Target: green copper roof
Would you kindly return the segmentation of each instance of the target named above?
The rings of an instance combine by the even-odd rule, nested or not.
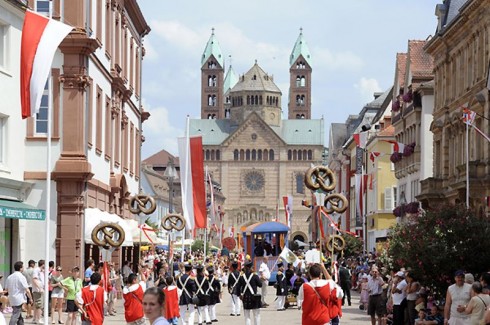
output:
[[[212,32],[212,33],[208,41],[205,49],[202,56],[201,65],[205,65],[204,64],[212,55],[215,58],[222,68],[224,68],[224,57],[223,57],[219,43],[215,36],[214,32],[214,28],[213,27]]]
[[[234,71],[231,65],[230,66],[226,74],[224,81],[224,89],[223,89],[225,94],[232,88],[236,85],[238,81],[238,77]]]
[[[290,56],[290,66],[292,66],[298,58],[299,58],[301,54],[310,66],[312,66],[311,57],[311,55],[307,44],[303,36],[302,29],[300,29],[300,33],[297,39]]]

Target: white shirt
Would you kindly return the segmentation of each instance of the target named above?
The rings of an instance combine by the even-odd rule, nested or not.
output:
[[[128,294],[126,293],[132,292],[138,289],[139,286],[141,286],[144,293],[146,290],[146,283],[142,281],[139,281],[141,282],[132,285],[128,287],[125,286],[123,289],[123,294]]]
[[[80,290],[80,291],[76,293],[76,299],[80,305],[86,303],[83,301],[82,294],[82,290]],[[90,285],[90,291],[96,291],[96,289],[100,286],[98,285]],[[107,302],[107,297],[108,299],[107,293],[104,289],[104,303]],[[91,302],[86,302],[89,303]]]
[[[169,325],[168,321],[165,318],[161,316],[155,320],[151,325]]]
[[[267,264],[264,262],[262,262],[259,268],[259,275],[263,276],[268,282],[269,279],[271,274]]]
[[[396,305],[400,305],[407,295],[405,289],[407,285],[407,281],[403,280],[396,285],[396,289],[399,290],[401,290],[401,293],[394,293],[392,294],[393,298],[393,304]]]
[[[32,290],[34,292],[43,292],[44,290],[44,271],[42,271],[39,267],[35,267],[32,276],[33,281]],[[37,285],[38,284],[41,286],[40,289]],[[37,283],[36,281],[37,279]]]
[[[7,278],[6,284],[6,288],[8,292],[8,299],[11,306],[19,306],[26,302],[26,290],[28,287],[27,281],[24,275],[20,271],[16,271]]]

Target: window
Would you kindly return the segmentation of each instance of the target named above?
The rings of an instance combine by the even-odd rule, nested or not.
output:
[[[239,154],[238,149],[235,149],[234,152],[234,159],[236,162],[239,158]]]
[[[9,40],[9,26],[7,25],[3,25],[0,21],[0,67],[7,68],[8,64],[8,60]]]
[[[269,152],[269,160],[272,161],[274,160],[274,150],[271,149]]]
[[[304,192],[304,176],[301,174],[296,174],[296,193],[299,193],[303,194]]]
[[[36,11],[39,13],[44,13],[48,15],[49,13],[49,0],[37,0],[36,3]]]
[[[102,102],[103,98],[102,89],[98,86],[97,85],[96,92],[96,145],[96,150],[98,154],[102,154],[102,141],[103,121],[103,104]]]
[[[48,113],[49,91],[49,83],[50,79],[49,78],[45,85],[44,91],[42,96],[39,111],[36,115],[36,128],[35,133],[38,134],[47,134],[48,122]]]

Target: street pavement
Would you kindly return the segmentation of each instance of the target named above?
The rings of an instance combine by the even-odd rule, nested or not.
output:
[[[293,306],[284,311],[277,312],[275,305],[275,291],[270,287],[266,301],[271,306],[261,309],[261,324],[268,325],[273,324],[301,325],[302,311]],[[359,310],[359,296],[356,292],[352,292],[352,306],[343,306],[343,316],[339,324],[359,325],[366,324],[370,324],[369,318],[364,311]],[[223,302],[217,305],[217,310],[218,324],[244,324],[245,320],[242,312],[241,316],[230,316],[231,306],[231,296],[227,293],[226,288],[223,294]],[[105,317],[104,324],[110,325],[111,324],[116,325],[125,324],[123,302],[122,300],[117,300],[116,307],[117,312],[116,316],[109,316]],[[6,314],[7,325],[10,318],[10,314]],[[32,320],[26,320],[25,324],[31,324]],[[195,324],[197,324],[197,314],[196,312]]]

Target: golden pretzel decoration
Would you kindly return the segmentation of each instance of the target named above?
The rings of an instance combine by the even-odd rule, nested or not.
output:
[[[129,211],[134,214],[138,214],[143,213],[148,215],[152,213],[156,210],[156,203],[154,198],[148,195],[136,195],[132,197],[131,198],[129,202]],[[149,202],[149,207],[147,207],[147,206]]]
[[[325,208],[326,206],[326,211],[329,215],[330,214],[334,212],[340,213],[345,212],[348,206],[348,202],[345,196],[341,194],[337,193],[333,193],[326,196],[324,203]]]
[[[162,218],[161,223],[163,228],[168,231],[174,229],[178,231],[184,229],[185,225],[185,220],[183,216],[179,214],[173,213],[169,214],[168,214]]]
[[[320,189],[326,192],[329,192],[335,189],[336,183],[334,175],[332,171],[328,167],[324,166],[316,166],[310,168],[306,171],[304,181],[306,187],[313,191],[315,191]]]
[[[343,237],[339,235],[333,235],[329,237],[325,244],[326,248],[328,251],[332,251],[333,250],[337,252],[341,252],[345,247],[345,241]]]
[[[91,236],[92,240],[95,245],[105,247],[111,246],[112,247],[120,247],[123,243],[125,239],[125,233],[123,229],[119,224],[115,223],[107,223],[103,222],[96,226],[93,230]]]

